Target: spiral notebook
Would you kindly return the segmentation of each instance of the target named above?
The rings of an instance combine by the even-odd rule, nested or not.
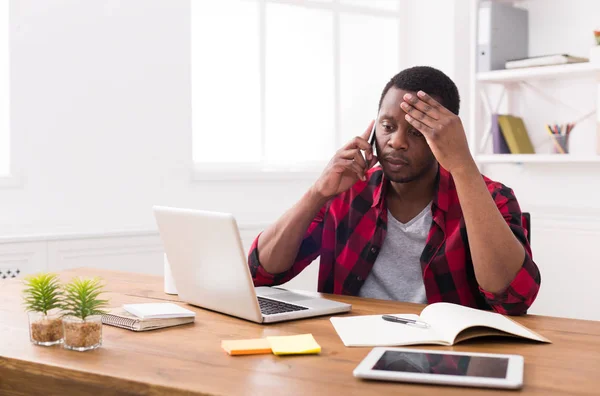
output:
[[[156,319],[142,319],[128,312],[122,307],[108,309],[108,313],[102,315],[102,323],[108,325],[123,328],[134,331],[144,331],[176,326],[194,322],[195,317],[160,318]]]

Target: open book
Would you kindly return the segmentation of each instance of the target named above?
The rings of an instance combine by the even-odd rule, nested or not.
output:
[[[550,343],[551,341],[502,315],[449,303],[434,303],[423,309],[420,316],[409,314],[399,314],[393,316],[425,322],[431,327],[425,328],[382,320],[382,315],[374,315],[347,317],[332,317],[330,320],[345,346],[397,346],[427,344],[444,345],[451,345],[469,339],[486,336],[495,336],[499,335],[519,337],[537,341]]]

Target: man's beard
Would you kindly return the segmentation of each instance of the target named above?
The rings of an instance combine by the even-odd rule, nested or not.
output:
[[[435,158],[432,154],[425,165],[413,174],[407,176],[399,177],[389,174],[383,169],[385,177],[389,180],[396,183],[408,183],[420,179],[430,171],[432,167],[434,167],[437,163]]]

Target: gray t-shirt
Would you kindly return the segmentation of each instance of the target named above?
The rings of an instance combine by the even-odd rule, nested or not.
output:
[[[400,223],[388,210],[388,217],[387,234],[373,267],[358,295],[362,297],[420,303],[427,303],[420,260],[432,222],[431,202],[421,213],[407,223]]]

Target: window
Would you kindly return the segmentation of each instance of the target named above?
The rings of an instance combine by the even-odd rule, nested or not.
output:
[[[308,171],[320,169],[344,142],[361,133],[375,116],[380,93],[389,78],[400,70],[400,9],[398,0],[217,0],[192,2],[192,98],[193,156],[195,167],[200,172],[214,170],[225,171]]]
[[[0,177],[10,175],[10,149],[9,116],[9,24],[9,11],[8,7],[9,2],[2,2],[0,9]]]

